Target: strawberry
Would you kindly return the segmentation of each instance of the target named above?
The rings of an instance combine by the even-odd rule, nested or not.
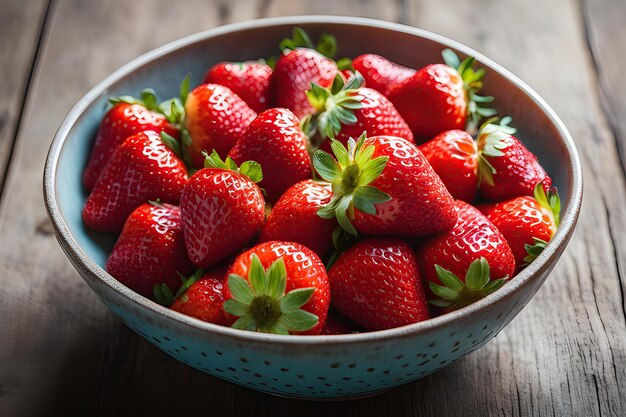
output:
[[[330,202],[332,197],[332,190],[330,184],[311,180],[305,180],[294,185],[286,191],[274,206],[265,223],[261,232],[260,241],[280,240],[301,243],[322,257],[328,252],[332,245],[333,230],[337,227],[337,221],[324,219],[316,214],[319,209]]]
[[[190,277],[183,280],[183,285],[179,290],[175,297],[165,291],[164,297],[158,295],[157,299],[167,306],[171,305],[171,309],[180,313],[208,322],[221,325],[226,325],[226,318],[223,310],[224,294],[224,284],[226,269],[224,265],[206,272],[202,269],[198,269],[195,274]],[[160,293],[163,289],[155,289],[156,294]]]
[[[411,130],[388,99],[377,91],[369,88],[361,87],[364,78],[357,72],[344,84],[341,78],[337,77],[331,89],[312,84],[310,90],[306,93],[316,113],[303,120],[303,129],[311,138],[317,131],[322,139],[329,138],[337,139],[345,145],[349,138],[356,138],[364,132],[369,136],[397,136],[413,143],[413,136]],[[330,147],[327,142],[325,147],[328,151]]]
[[[534,197],[523,196],[499,203],[483,205],[478,207],[505,237],[515,256],[516,264],[519,269],[533,261],[545,247],[556,231],[560,218],[560,200],[556,189],[550,191],[546,194],[542,184],[538,183],[534,190]]]
[[[450,50],[444,50],[443,54],[447,64],[431,64],[419,70],[411,77],[393,87],[388,94],[390,100],[410,127],[416,140],[420,142],[430,139],[442,132],[455,129],[465,130],[469,118],[470,122],[468,130],[473,131],[481,118],[493,116],[496,112],[492,109],[479,107],[478,103],[490,102],[494,98],[480,96],[475,93],[482,87],[483,69],[476,70],[472,69],[475,59],[470,57],[459,63],[459,58]]]
[[[156,111],[157,99],[152,90],[146,89],[142,91],[140,100],[127,96],[108,100],[114,105],[108,111],[100,124],[88,163],[83,174],[83,183],[86,189],[90,191],[94,186],[100,174],[117,147],[128,137],[140,132],[151,130],[158,133],[164,131],[174,138],[178,137],[178,132],[174,126],[170,124],[164,115]]]
[[[311,177],[311,164],[309,155],[307,151],[307,138],[300,128],[300,121],[290,110],[279,108],[272,108],[261,113],[249,126],[228,154],[237,164],[247,160],[254,160],[262,166],[265,174],[263,179],[259,184],[266,192],[268,202],[273,203],[291,186],[297,182]]]
[[[336,42],[333,36],[323,34],[316,49],[311,40],[301,28],[294,28],[292,38],[287,38],[282,41],[280,47],[283,52],[276,62],[271,78],[271,87],[273,95],[273,102],[275,106],[289,108],[299,119],[314,112],[314,108],[309,104],[305,91],[311,88],[311,83],[315,83],[323,87],[330,87],[338,72],[337,64],[331,59],[336,50]]]
[[[191,272],[194,268],[185,251],[184,239],[180,225],[180,208],[169,204],[145,203],[136,208],[127,219],[123,229],[106,263],[106,269],[108,273],[132,290],[146,297],[151,297],[153,286],[158,283],[163,283],[174,292],[181,286],[176,272],[187,273]]]
[[[221,62],[211,67],[205,76],[203,83],[219,84],[229,88],[246,102],[250,108],[256,112],[261,112],[268,108],[270,97],[270,77],[272,73],[271,67],[264,62],[256,61],[248,61],[244,62]]]
[[[328,272],[331,289],[333,306],[344,315],[369,330],[383,330],[419,322],[430,318],[425,292],[416,259],[412,250],[406,242],[398,239],[368,239],[354,245],[340,256]]]
[[[498,278],[511,277],[515,270],[515,258],[505,238],[498,230],[478,209],[463,201],[457,199],[456,204],[458,211],[458,221],[452,230],[429,238],[423,242],[418,252],[418,257],[423,275],[428,282],[438,285],[442,283],[447,284],[445,278],[441,279],[443,269],[453,275],[457,277],[465,277],[471,264],[482,257],[491,269],[491,273]],[[467,291],[459,296],[455,301],[461,305],[465,302],[475,301],[474,291]],[[473,288],[474,284],[472,280],[470,289],[482,290],[484,286]],[[464,289],[455,286],[452,290],[463,293]],[[432,290],[436,295],[441,296],[443,291]],[[484,274],[479,282],[487,285],[489,281],[483,283]]]
[[[552,181],[538,161],[536,156],[529,151],[516,137],[512,136],[515,130],[508,126],[488,123],[481,128],[477,138],[479,157],[479,187],[481,195],[492,201],[502,201],[525,195],[532,196],[536,185],[541,182],[546,192],[550,189]]]
[[[361,73],[365,80],[365,84],[370,88],[376,90],[385,95],[387,95],[394,86],[411,77],[417,72],[415,70],[395,63],[379,55],[373,54],[364,54],[357,57],[352,61],[352,65],[355,70]]]
[[[234,328],[281,334],[319,334],[325,323],[330,302],[330,291],[326,271],[319,257],[309,249],[297,243],[271,241],[262,243],[239,255],[229,271],[228,284],[225,290],[225,298],[224,309],[227,313],[227,317]]]
[[[256,184],[263,176],[261,168],[256,162],[246,161],[238,167],[230,157],[223,162],[215,150],[209,155],[205,154],[205,168],[196,172],[183,189],[180,201],[182,216],[182,225],[188,255],[195,265],[202,269],[215,265],[238,250],[258,234],[264,221],[264,201],[261,190]]]
[[[183,144],[183,150],[193,167],[200,169],[203,165],[204,159],[202,152],[215,150],[223,159],[256,116],[255,112],[237,95],[227,87],[216,84],[203,84],[197,87],[186,96],[182,95],[181,100],[184,105],[184,131],[180,133]]]
[[[352,334],[359,333],[363,331],[360,326],[353,322],[349,320],[332,310],[330,310],[325,323],[319,335],[329,335]]]
[[[183,162],[162,142],[160,137],[156,132],[146,131],[127,138],[114,152],[101,174],[86,202],[82,213],[85,224],[94,230],[113,233],[121,231],[125,221],[135,208],[150,200],[160,200],[167,203],[178,204],[183,186],[187,181],[187,170]]]
[[[337,218],[340,226],[351,235],[364,234],[392,234],[414,236],[421,236],[450,230],[456,222],[457,216],[453,199],[424,157],[414,144],[398,137],[382,136],[366,138],[364,134],[356,141],[350,138],[347,150],[339,141],[333,140],[331,145],[337,160],[320,149],[313,154],[313,164],[318,174],[324,179],[332,184],[333,198],[329,203],[318,210],[318,215],[325,219]]]
[[[475,141],[470,134],[462,130],[449,130],[438,135],[430,141],[418,146],[434,170],[441,179],[450,193],[454,198],[470,202],[474,200],[478,186],[478,153]]]

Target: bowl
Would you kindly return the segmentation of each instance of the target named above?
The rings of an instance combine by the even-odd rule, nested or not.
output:
[[[562,122],[540,96],[514,75],[481,54],[459,43],[426,31],[398,24],[353,17],[308,16],[265,19],[224,26],[184,38],[154,50],[126,64],[89,91],[70,111],[53,140],[45,165],[44,184],[45,203],[58,241],[77,271],[102,301],[128,326],[163,351],[192,367],[233,383],[275,395],[312,399],[355,398],[373,394],[426,376],[478,349],[500,332],[526,305],[546,279],[564,250],[574,230],[582,199],[581,165],[573,141]],[[177,313],[135,293],[117,281],[103,269],[115,238],[90,231],[82,224],[81,211],[87,195],[81,184],[81,176],[108,97],[123,94],[138,94],[145,85],[155,88],[161,97],[176,96],[180,79],[189,71],[192,75],[192,85],[198,84],[211,64],[224,60],[238,61],[276,54],[278,41],[288,35],[293,26],[300,26],[315,36],[328,31],[336,36],[339,46],[338,56],[354,56],[366,52],[382,54],[399,63],[416,68],[440,60],[441,49],[450,48],[463,55],[473,55],[486,71],[484,94],[496,96],[495,104],[501,114],[510,114],[526,146],[537,155],[561,193],[563,211],[560,227],[543,253],[527,268],[496,292],[467,307],[427,321],[389,330],[358,334],[331,336],[283,336],[241,331],[208,323]]]

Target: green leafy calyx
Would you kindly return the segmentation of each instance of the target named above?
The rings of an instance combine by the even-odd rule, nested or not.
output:
[[[548,242],[539,238],[533,237],[533,244],[525,244],[524,247],[528,255],[522,259],[526,265],[532,263],[543,251],[547,247]]]
[[[358,121],[354,111],[362,107],[362,98],[358,93],[358,88],[363,84],[364,80],[362,76],[359,72],[355,72],[345,84],[342,77],[338,74],[335,78],[331,88],[325,88],[313,83],[311,85],[311,89],[306,92],[307,97],[311,105],[316,111],[315,115],[308,116],[303,119],[302,126],[303,131],[311,138],[318,131],[322,139],[329,138],[334,139],[341,130],[343,125],[353,125]]]
[[[560,215],[561,207],[560,198],[556,187],[551,188],[546,194],[546,192],[543,186],[543,182],[541,181],[536,184],[536,185],[533,191],[534,197],[539,204],[550,212],[552,216],[552,218],[555,228],[558,228],[560,221]]]
[[[266,271],[256,253],[252,254],[250,267],[247,280],[236,274],[230,274],[228,278],[228,286],[233,298],[226,300],[223,307],[226,312],[240,318],[231,326],[234,328],[267,333],[286,334],[293,332],[301,332],[309,330],[319,323],[318,316],[301,309],[310,299],[316,288],[296,288],[285,295],[287,276],[284,260],[280,258],[273,262]]]
[[[497,118],[489,119],[480,129],[477,136],[478,154],[479,163],[478,170],[479,184],[483,182],[491,186],[494,186],[493,177],[497,172],[493,165],[490,163],[489,158],[494,157],[500,157],[506,154],[502,151],[509,146],[505,140],[515,133],[516,129],[510,126],[511,118],[507,116],[501,119],[499,124],[496,123]]]
[[[175,295],[174,295],[165,283],[155,284],[153,288],[153,293],[156,301],[160,304],[167,307],[171,306],[174,300],[184,295],[185,292],[190,288],[192,284],[199,280],[204,274],[204,269],[198,269],[193,275],[186,277],[179,273],[178,274],[182,282],[181,286]]]
[[[482,96],[477,94],[483,85],[483,79],[485,72],[484,68],[474,69],[473,66],[475,62],[475,57],[469,57],[461,61],[457,54],[449,49],[442,50],[442,57],[447,65],[457,70],[463,80],[468,104],[467,110],[468,118],[468,123],[467,130],[474,134],[482,118],[487,118],[497,115],[496,110],[485,105],[494,101],[493,96]]]
[[[256,183],[262,181],[263,177],[262,169],[260,164],[254,161],[245,161],[239,167],[232,158],[228,157],[223,161],[214,149],[210,155],[205,151],[201,152],[205,159],[204,162],[204,168],[214,168],[234,171],[246,176]]]
[[[331,147],[335,157],[321,150],[317,150],[313,155],[313,165],[319,176],[332,184],[333,196],[330,202],[316,211],[319,216],[326,219],[336,218],[342,229],[351,235],[356,236],[357,232],[351,222],[354,217],[355,208],[362,212],[373,215],[377,214],[376,204],[387,202],[391,200],[390,196],[369,184],[378,178],[385,168],[389,158],[388,156],[380,156],[373,159],[374,146],[364,146],[366,136],[364,132],[357,141],[349,138],[347,150],[340,141],[332,139]]]
[[[325,56],[332,59],[335,55],[337,51],[337,45],[335,37],[329,34],[325,33],[321,35],[316,45],[314,44],[307,32],[299,27],[294,27],[292,30],[292,37],[284,38],[279,44],[280,49],[284,52],[300,48],[306,48],[315,50]]]
[[[508,276],[499,279],[491,280],[490,273],[490,268],[487,260],[483,257],[473,261],[470,265],[466,273],[464,282],[451,272],[435,264],[436,273],[443,285],[439,285],[431,282],[429,285],[432,292],[440,298],[428,301],[433,305],[453,310],[461,308],[481,299],[499,289],[507,280]]]

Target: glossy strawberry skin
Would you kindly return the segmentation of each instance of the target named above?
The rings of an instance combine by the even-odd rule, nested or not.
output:
[[[226,268],[219,267],[204,274],[199,280],[195,282],[182,294],[174,300],[171,309],[178,312],[198,319],[203,321],[220,325],[226,325],[227,323],[223,309],[225,278]]]
[[[330,220],[324,219],[317,215],[317,210],[324,205],[328,204],[332,197],[332,190],[330,184],[309,180],[305,180],[294,185],[286,191],[274,206],[263,227],[260,238],[260,242],[275,240],[297,242],[309,248],[321,257],[327,254],[332,247],[332,237],[333,231],[337,226],[336,219]]]
[[[183,186],[187,181],[187,171],[183,162],[168,148],[162,142],[158,133],[146,131],[127,138],[116,150],[105,167],[87,200],[83,209],[83,220],[90,228],[102,232],[115,233],[121,231],[125,221],[135,208],[150,200],[159,200],[167,203],[178,204]]]
[[[552,181],[535,156],[514,136],[508,136],[502,140],[504,147],[500,150],[505,154],[501,156],[489,156],[483,155],[493,167],[496,172],[492,174],[493,180],[493,186],[483,180],[480,184],[480,194],[487,199],[493,201],[502,201],[525,195],[532,196],[534,188],[539,182],[543,182],[544,190],[549,191]]]
[[[370,88],[360,88],[350,95],[358,96],[362,107],[353,111],[357,121],[355,124],[342,124],[341,131],[335,138],[344,144],[351,138],[357,139],[363,132],[367,132],[367,136],[394,136],[402,138],[412,143],[414,142],[411,130],[390,101],[380,93]],[[325,141],[327,142],[323,148],[330,149],[329,141]]]
[[[442,284],[436,274],[435,265],[438,265],[450,271],[464,281],[467,269],[474,260],[483,257],[488,261],[490,267],[492,280],[507,277],[512,278],[515,271],[515,258],[504,236],[478,209],[467,203],[457,199],[456,203],[459,219],[453,230],[431,237],[423,242],[418,252],[418,258],[423,276],[430,282]]]
[[[225,157],[233,146],[256,116],[255,112],[238,96],[227,87],[216,84],[202,84],[196,88],[188,95],[185,105],[185,126],[192,138],[192,144],[185,147],[195,168],[202,168],[204,160],[201,152],[205,150],[210,154],[214,148],[221,158]]]
[[[366,86],[380,92],[384,95],[388,95],[392,88],[396,85],[413,76],[417,72],[414,70],[395,63],[379,55],[373,54],[364,54],[355,58],[352,62],[352,66],[363,75]]]
[[[309,102],[305,92],[311,88],[311,82],[324,87],[330,87],[338,71],[336,63],[330,59],[313,50],[304,48],[290,51],[280,56],[277,62],[271,78],[271,86],[274,102],[274,106],[288,108],[299,118],[315,112]]]
[[[246,102],[251,109],[258,113],[268,108],[270,97],[270,78],[273,70],[266,64],[256,61],[238,62],[221,62],[211,67],[205,76],[203,83],[210,83],[222,85],[229,88]]]
[[[155,284],[165,283],[171,291],[176,292],[181,285],[181,281],[177,273],[186,274],[190,273],[194,268],[186,253],[183,235],[180,226],[180,209],[176,206],[165,204],[158,206],[146,203],[141,205],[129,216],[119,237],[106,263],[106,270],[119,281],[134,291],[146,297],[152,298],[153,288]]]
[[[330,303],[330,288],[325,267],[317,255],[309,249],[297,243],[276,241],[270,241],[259,244],[238,256],[229,270],[227,275],[236,274],[247,279],[251,261],[252,254],[256,254],[266,270],[273,262],[282,257],[285,264],[287,275],[286,293],[298,288],[316,288],[309,301],[300,308],[318,316],[319,322],[314,328],[300,334],[314,335],[319,334],[325,323]],[[226,285],[225,292],[225,301],[232,297],[230,291]],[[226,314],[229,324],[235,323],[236,317]]]
[[[268,202],[273,203],[293,184],[311,177],[311,163],[307,148],[307,138],[300,128],[300,120],[289,110],[281,108],[272,108],[261,113],[248,127],[241,137],[230,151],[229,156],[239,165],[248,160],[256,161],[261,165],[263,172],[263,179],[258,185],[266,191]]]
[[[234,171],[210,168],[205,168],[196,172],[183,189],[180,204],[182,215],[182,224],[188,256],[198,268],[207,268],[213,266],[237,251],[258,234],[264,221],[264,199],[258,186],[248,178]]]
[[[363,146],[375,146],[373,157],[388,156],[389,160],[381,175],[375,180],[370,185],[390,195],[391,201],[376,205],[377,215],[372,215],[356,210],[353,225],[360,234],[391,234],[409,236],[423,236],[450,230],[456,222],[457,216],[453,199],[422,153],[415,145],[401,138],[387,136],[367,137]]]
[[[556,231],[555,223],[551,211],[541,206],[534,197],[523,196],[499,203],[482,205],[477,208],[494,224],[503,235],[511,248],[515,257],[516,264],[519,270],[525,263],[524,258],[528,255],[524,244],[534,245],[533,237],[541,239],[548,242]]]
[[[467,100],[462,77],[456,70],[443,64],[431,64],[421,69],[413,76],[398,84],[390,91],[388,96],[390,100],[412,130],[416,142],[420,143],[448,130],[459,129],[464,129],[467,121]]]
[[[130,104],[121,102],[114,105],[106,114],[100,124],[91,152],[90,158],[83,174],[83,184],[87,190],[92,190],[100,174],[117,147],[128,137],[141,132],[149,130],[159,133],[163,131],[176,138],[179,134],[175,127],[169,123],[163,115],[149,110],[140,104]]]
[[[455,198],[471,203],[475,198],[478,186],[478,154],[476,144],[472,136],[462,130],[451,130],[442,133],[418,147],[422,152],[434,170],[441,179],[450,193]]]
[[[425,291],[414,253],[407,243],[398,239],[368,239],[360,242],[350,248],[340,256],[328,272],[331,288],[333,306],[344,315],[369,330],[383,330],[419,322],[430,318]]]

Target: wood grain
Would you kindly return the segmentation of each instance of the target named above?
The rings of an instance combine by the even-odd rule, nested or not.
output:
[[[43,28],[43,23],[47,15],[48,1],[44,0],[36,0],[25,2],[18,0],[5,0],[0,6],[0,73],[3,79],[0,85],[0,199],[4,185],[4,181],[13,148],[28,87],[34,71],[34,59],[39,46]]]
[[[457,2],[452,0],[409,1],[257,0],[172,2],[167,0],[90,2],[59,0],[52,3],[20,126],[3,199],[0,203],[0,370],[0,415],[183,415],[187,414],[301,416],[451,415],[563,416],[626,415],[626,329],[623,298],[626,227],[624,161],[626,107],[623,78],[626,4],[619,0],[534,0]],[[310,403],[267,396],[211,378],[171,359],[125,328],[103,307],[70,266],[52,236],[41,202],[41,170],[49,141],[68,109],[87,89],[124,62],[156,46],[179,37],[228,22],[268,16],[323,13],[376,17],[422,27],[457,39],[485,53],[521,77],[548,100],[572,132],[583,159],[586,185],[584,206],[578,229],[566,253],[534,300],[497,338],[475,353],[432,376],[376,397],[354,402]],[[6,107],[19,116],[19,103]],[[0,69],[6,63],[0,50]],[[31,52],[37,41],[31,36]]]

